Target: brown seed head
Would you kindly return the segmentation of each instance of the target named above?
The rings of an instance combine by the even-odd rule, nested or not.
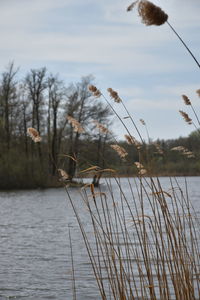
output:
[[[147,172],[147,171],[144,167],[140,162],[136,162],[133,164],[135,164],[138,170],[138,174],[141,176],[146,174]]]
[[[127,143],[131,145],[134,144],[134,140],[133,136],[127,135],[128,134],[124,135],[127,142]]]
[[[168,17],[168,15],[159,7],[149,1],[143,0],[139,2],[138,7],[139,16],[142,18],[142,21],[146,26],[155,25],[159,26],[163,24],[167,21]]]
[[[61,177],[62,180],[66,180],[69,179],[69,175],[62,169],[58,169],[59,173],[60,173]]]
[[[113,150],[114,149],[121,158],[125,158],[128,154],[124,148],[118,145],[114,144],[110,146]]]
[[[113,98],[115,102],[120,103],[122,101],[117,92],[112,89],[113,88],[108,88],[107,90],[109,93],[111,98]]]
[[[101,92],[93,85],[89,85],[88,88],[89,91],[92,92],[93,96],[97,98],[101,96]]]
[[[134,164],[136,165],[137,169],[144,169],[144,166],[139,162],[135,162]]]
[[[72,126],[74,130],[74,132],[82,133],[86,131],[84,129],[79,122],[77,120],[70,116],[67,116],[67,119]]]
[[[186,95],[182,95],[182,97],[184,101],[185,105],[191,105],[191,101],[190,100]]]
[[[40,142],[42,139],[39,134],[37,130],[33,128],[28,128],[27,131],[28,134],[32,139],[35,143],[38,142]]]
[[[98,89],[97,91],[93,93],[93,96],[97,98],[99,98],[101,95],[101,93]]]
[[[93,123],[95,123],[96,127],[100,130],[99,131],[105,134],[106,133],[110,133],[110,132],[105,126],[98,122],[99,121],[94,120]]]
[[[147,170],[145,169],[140,169],[138,173],[140,176],[147,174]]]
[[[196,156],[192,153],[194,152],[189,151],[186,147],[182,146],[179,146],[171,148],[172,151],[177,151],[179,152],[188,158],[193,158]]]
[[[93,85],[89,85],[88,88],[88,90],[92,92],[93,93],[97,91],[97,88]]]
[[[192,151],[187,151],[182,154],[188,158],[195,158],[195,156]]]
[[[179,110],[180,113],[186,122],[191,125],[192,124],[192,120],[188,115],[188,114],[183,111]]]
[[[136,140],[133,136],[129,135],[125,134],[127,135],[124,135],[124,136],[126,140],[129,145],[133,145],[139,150],[141,147],[141,143]]]

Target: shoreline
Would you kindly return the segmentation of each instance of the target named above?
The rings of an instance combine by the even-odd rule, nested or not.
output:
[[[17,186],[1,188],[0,186],[0,192],[8,192],[24,190],[24,191],[33,190],[43,190],[50,189],[63,188],[64,186],[62,182],[56,182],[56,184],[54,180],[54,183],[51,184],[41,185],[42,186],[38,185],[37,186],[34,184],[21,187]],[[92,178],[94,177],[78,177],[80,178],[76,178],[72,184],[66,182],[66,186],[68,184],[70,188],[79,188],[83,186],[88,183],[88,184],[92,183]],[[158,177],[158,178],[171,177],[171,178],[174,177],[178,178],[183,177],[183,178],[194,177],[200,177],[200,173],[199,175],[152,175],[151,177],[153,178]],[[138,176],[137,176],[117,175],[116,178],[138,178]],[[114,176],[105,176],[101,178],[103,179],[106,178],[114,178]],[[91,178],[91,182],[88,182],[84,183],[80,181],[82,180],[86,180],[90,181]],[[146,176],[144,177],[149,178],[150,176]],[[102,179],[101,181],[100,179],[100,185],[101,183]]]

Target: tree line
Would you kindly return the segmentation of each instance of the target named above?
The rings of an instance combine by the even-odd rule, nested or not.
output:
[[[103,135],[95,129],[95,121],[105,124],[109,126],[111,113],[109,108],[100,101],[94,98],[88,90],[88,86],[93,80],[92,76],[83,77],[79,83],[72,83],[67,86],[57,75],[49,74],[46,68],[34,69],[30,70],[23,79],[17,80],[18,69],[14,67],[14,63],[10,63],[6,69],[1,75],[0,86],[0,188],[45,186],[53,180],[59,167],[65,168],[71,179],[75,176],[79,154],[82,152],[89,153],[88,144],[93,144],[93,155],[86,154],[93,157],[101,165],[101,158],[100,153],[105,146],[105,141],[110,138],[105,134]],[[35,128],[42,137],[42,143],[34,143],[27,135],[27,129],[30,127]],[[73,124],[69,122],[68,116],[77,120],[85,129],[82,134],[78,131],[74,132]],[[88,159],[83,157],[83,161]]]
[[[123,140],[118,143],[126,150],[128,154],[125,160],[120,160],[117,154],[110,146],[116,142],[110,128],[112,117],[112,112],[109,106],[99,99],[93,96],[88,87],[93,81],[92,76],[85,76],[77,83],[65,84],[58,75],[50,74],[45,67],[38,69],[31,69],[22,79],[18,79],[18,70],[12,62],[2,73],[0,79],[0,189],[21,188],[28,188],[54,186],[58,185],[58,169],[65,170],[71,182],[79,170],[95,165],[105,168],[118,169],[121,175],[132,175],[137,173],[133,163],[139,159],[137,149]],[[142,146],[144,161],[150,161],[156,174],[161,175],[199,175],[200,167],[198,159],[199,147],[199,132],[195,132],[188,137],[169,141],[159,140],[155,143],[162,148],[164,155],[159,152],[152,141]],[[29,127],[37,129],[43,140],[39,143],[35,143],[26,135]],[[171,151],[171,147],[182,146],[194,152],[195,158],[189,159],[177,151]],[[81,125],[81,130],[73,124],[74,120]]]

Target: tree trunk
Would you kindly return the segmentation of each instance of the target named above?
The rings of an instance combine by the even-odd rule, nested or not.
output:
[[[58,111],[54,110],[53,123],[53,129],[52,146],[52,157],[53,161],[52,170],[52,175],[55,175],[56,174],[57,158],[57,112]]]

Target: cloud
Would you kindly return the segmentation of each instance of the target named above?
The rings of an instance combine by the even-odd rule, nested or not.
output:
[[[40,1],[36,0],[31,2],[27,5],[27,1],[19,0],[17,6],[15,1],[9,0],[2,6],[0,21],[1,47],[0,51],[1,55],[1,63],[6,60],[7,54],[20,63],[26,62],[29,60],[36,60],[45,62],[52,61],[58,62],[62,61],[75,63],[103,65],[106,72],[112,69],[114,73],[119,71],[129,73],[133,71],[140,72],[168,72],[173,69],[181,71],[191,68],[189,59],[187,57],[184,64],[175,55],[168,56],[167,52],[170,46],[172,50],[176,44],[176,37],[169,30],[166,26],[156,27],[146,27],[142,24],[135,25],[130,22],[129,15],[123,8],[122,3],[112,1],[108,4],[104,1],[99,5],[97,1],[84,1],[86,11],[90,5],[94,12],[96,6],[100,5],[99,13],[102,14],[100,20],[93,24],[88,23],[83,16],[87,16],[88,12],[77,13],[76,8],[82,3],[77,1],[75,6],[72,0],[65,1],[61,0],[57,1],[49,0]],[[120,22],[120,16],[127,16],[127,22],[122,26]],[[116,19],[116,23],[113,24],[112,16]],[[71,8],[74,13],[73,19],[71,15]],[[52,21],[55,26],[53,30],[51,26]],[[63,19],[63,9],[66,15]],[[49,12],[55,12],[53,17]],[[59,24],[59,19],[63,20]]]
[[[184,84],[178,85],[176,84],[172,86],[166,86],[160,85],[154,88],[160,93],[166,93],[173,96],[179,96],[183,94],[185,94],[189,96],[197,98],[196,90],[197,90],[199,85],[197,84],[193,84],[189,83],[191,84]]]
[[[169,41],[168,36],[164,39],[162,34],[156,33],[152,31],[148,33],[148,38],[142,39],[141,29],[136,30],[128,29],[123,31],[121,27],[104,27],[94,26],[92,31],[84,32],[77,35],[61,33],[57,34],[52,32],[48,33],[44,32],[32,33],[20,31],[13,31],[2,36],[1,41],[1,60],[4,61],[9,51],[11,58],[23,64],[23,61],[34,60],[38,60],[46,62],[51,61],[61,61],[88,64],[104,65],[105,71],[111,69],[115,72],[149,72],[168,72],[172,69],[186,70],[191,65],[186,61],[184,64],[175,57],[167,57],[163,59],[163,53]]]
[[[1,70],[11,60],[15,60],[16,65],[21,65],[25,71],[31,68],[46,66],[52,72],[59,73],[67,80],[72,81],[91,73],[96,77],[96,81],[100,89],[105,89],[109,87],[116,89],[124,100],[131,113],[137,113],[139,118],[144,116],[152,126],[152,132],[154,136],[167,134],[167,126],[163,124],[158,125],[157,120],[167,122],[167,118],[174,118],[169,124],[169,135],[174,136],[177,132],[181,132],[182,120],[174,121],[181,104],[181,94],[187,94],[192,98],[198,86],[199,73],[191,58],[167,24],[159,27],[153,26],[148,27],[142,24],[137,12],[126,13],[126,8],[131,1],[123,2],[119,0],[102,1],[92,0],[78,1],[68,0],[36,0],[32,1],[22,0],[2,0],[0,6],[0,35],[1,39],[0,52],[0,64]],[[195,55],[199,58],[199,12],[200,4],[199,0],[188,1],[184,0],[153,0],[153,2],[162,7],[169,15],[169,20],[188,44]],[[177,129],[172,129],[172,123]],[[167,111],[170,117],[165,116]]]

